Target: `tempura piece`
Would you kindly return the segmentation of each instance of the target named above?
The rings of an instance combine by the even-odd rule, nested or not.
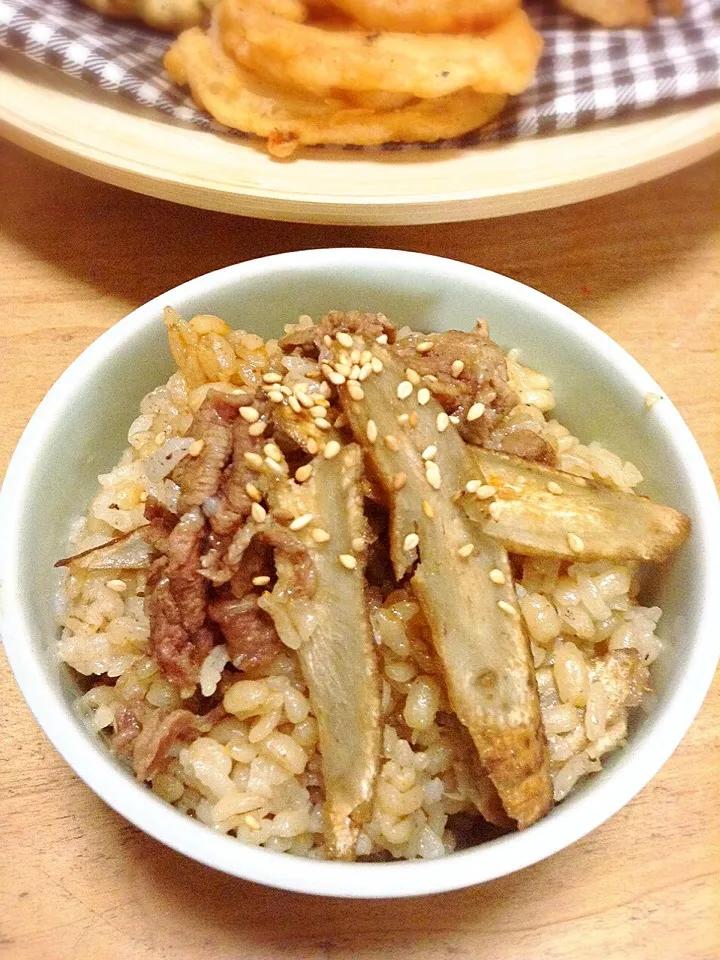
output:
[[[653,22],[654,18],[649,0],[560,0],[560,5],[566,10],[578,16],[594,21],[604,27],[613,28],[632,26],[647,26]]]
[[[598,560],[663,562],[684,542],[690,531],[690,519],[676,510],[635,494],[613,490],[603,485],[515,457],[470,446],[469,450],[477,465],[476,480],[483,499],[470,494],[462,500],[468,515],[479,522],[484,532],[500,541],[508,551],[525,555],[552,556],[582,561]]]
[[[519,6],[518,0],[333,0],[334,5],[368,29],[416,33],[454,33],[471,32],[501,21]]]
[[[523,632],[506,550],[467,519],[455,495],[473,475],[473,462],[456,430],[425,387],[415,391],[391,349],[356,338],[352,339],[356,350],[371,350],[383,369],[354,387],[351,383],[340,388],[342,406],[349,425],[381,481],[391,505],[391,557],[397,580],[415,568],[410,584],[422,607],[446,679],[449,699],[459,719],[470,732],[483,765],[495,785],[507,813],[524,828],[545,814],[553,802],[545,737],[542,728],[528,640]]]
[[[317,572],[317,588],[312,599],[296,597],[285,586],[292,581],[293,571],[283,569],[290,561],[275,557],[279,579],[272,593],[263,595],[259,603],[272,617],[283,642],[297,650],[318,726],[325,790],[326,841],[331,858],[353,860],[359,825],[369,816],[380,753],[380,695],[375,651],[364,591],[364,549],[367,533],[361,495],[362,453],[354,443],[343,448],[335,457],[314,460],[312,478],[301,484],[290,480],[278,486],[273,505],[279,511],[289,511],[299,521],[297,534],[306,545]]]

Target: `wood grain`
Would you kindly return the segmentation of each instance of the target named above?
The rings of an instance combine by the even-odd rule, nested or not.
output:
[[[720,148],[720,102],[712,96],[551,136],[483,146],[474,150],[350,153],[335,149],[305,150],[290,164],[271,160],[260,141],[210,134],[189,126],[171,123],[160,112],[132,104],[106,92],[5,51],[0,62],[0,134],[44,157],[101,180],[161,198],[200,207],[259,217],[330,224],[395,224],[441,222],[503,216],[575,202],[624,189],[674,171]]]
[[[717,679],[692,730],[658,776],[627,808],[575,846],[521,873],[470,890],[418,900],[371,903],[310,898],[267,890],[220,874],[185,859],[138,832],[98,800],[56,755],[28,711],[3,659],[0,674],[3,723],[0,738],[0,958],[6,960],[395,960],[716,960],[720,955],[720,684]],[[290,249],[337,245],[392,246],[446,255],[496,269],[543,290],[583,313],[632,352],[674,398],[720,479],[720,221],[720,156],[642,188],[568,208],[479,223],[391,229],[295,227],[203,212],[133,195],[80,177],[5,144],[0,146],[0,402],[5,428],[0,439],[0,471],[37,402],[68,363],[105,328],[146,299],[192,276],[234,261]]]

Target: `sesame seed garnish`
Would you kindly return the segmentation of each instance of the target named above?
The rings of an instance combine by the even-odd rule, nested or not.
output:
[[[369,362],[362,364],[359,374],[358,378],[360,381],[364,381],[373,373],[372,364]]]
[[[365,395],[363,390],[358,381],[352,380],[347,383],[347,389],[350,396],[353,400],[358,401],[363,400]]]
[[[422,509],[425,516],[431,519],[434,517],[434,510],[432,506],[428,500],[424,499],[422,502]]]
[[[302,407],[306,409],[312,408],[315,402],[312,396],[311,396],[306,392],[299,392],[300,386],[306,386],[303,384],[298,384],[295,388],[295,392],[298,400]]]
[[[435,462],[431,460],[425,460],[425,466],[426,478],[431,487],[435,489],[440,489],[441,485],[441,476],[439,468]]]
[[[205,441],[202,439],[197,439],[192,443],[188,449],[188,454],[192,457],[197,457],[202,451],[205,445]]]
[[[410,383],[414,385],[418,385],[421,381],[420,375],[417,371],[412,368],[405,368],[405,377]]]
[[[245,491],[248,496],[254,501],[258,502],[263,498],[260,491],[253,483],[249,483],[245,485]]]
[[[502,515],[503,511],[503,505],[497,501],[493,501],[490,505],[489,510],[491,518],[496,521],[499,521]]]
[[[336,418],[333,425],[337,429],[343,428],[347,426],[347,420],[344,414],[340,413]]]
[[[426,405],[430,399],[430,391],[425,386],[418,391],[418,403],[422,406]]]
[[[264,463],[271,471],[277,475],[284,475],[284,466],[269,457],[266,457]]]
[[[326,400],[330,398],[332,392],[330,387],[327,383],[323,381],[320,385],[319,390],[320,395]]]
[[[313,518],[313,514],[307,513],[296,518],[290,523],[289,528],[292,531],[300,531],[310,524]]]
[[[360,378],[360,368],[358,364],[354,364],[351,369],[348,379],[355,381],[358,381]]]
[[[259,419],[259,413],[257,409],[251,406],[243,406],[239,408],[239,415],[247,422],[251,424],[255,422]]]
[[[255,586],[264,586],[270,583],[270,577],[266,575],[260,575],[252,578],[252,584]]]
[[[437,447],[434,445],[428,445],[422,452],[421,456],[423,460],[429,461],[434,459],[437,453]]]
[[[567,533],[567,541],[570,548],[574,553],[581,553],[584,549],[584,541],[577,535],[573,533]]]
[[[248,428],[248,435],[253,437],[257,437],[263,434],[267,427],[267,423],[264,421],[259,421],[249,425]]]
[[[438,382],[438,378],[434,375],[430,374],[426,374],[423,378],[426,382],[432,383],[436,383]]]
[[[327,430],[331,429],[331,424],[327,419],[323,418],[316,418],[314,421],[315,425],[320,429]]]
[[[371,368],[373,372],[378,373],[382,372],[383,368],[383,364],[380,358],[373,356],[370,362]]]
[[[126,582],[120,579],[111,579],[106,582],[106,586],[110,589],[117,593],[123,593],[127,588]]]
[[[429,352],[434,347],[434,343],[430,341],[423,341],[416,346],[416,351],[421,354]]]
[[[353,339],[351,335],[343,331],[341,331],[336,334],[336,338],[340,345],[349,349],[353,347]]]
[[[299,397],[303,394],[307,393],[309,385],[306,381],[299,381],[293,385],[293,390],[295,394]]]
[[[332,383],[337,386],[344,384],[347,378],[342,373],[332,370],[327,374],[327,379]]]
[[[561,486],[555,481],[549,481],[547,484],[547,488],[550,493],[556,495],[561,495],[563,491]]]
[[[282,392],[275,390],[271,390],[273,391],[268,392],[268,398],[271,402],[276,403],[282,403],[284,398]]]
[[[491,485],[482,483],[476,488],[475,492],[478,499],[485,500],[494,497],[497,491],[495,487]]]
[[[412,394],[413,390],[413,385],[407,380],[405,380],[400,382],[397,388],[397,395],[400,400],[405,400]]]
[[[378,433],[377,427],[374,420],[370,419],[367,423],[366,428],[366,434],[367,438],[370,443],[374,443],[377,439]]]
[[[256,502],[252,504],[251,511],[251,516],[254,521],[259,524],[263,523],[267,517],[267,512],[263,506],[259,503]]]
[[[387,334],[381,334],[376,338],[376,342],[381,345],[386,345],[388,342],[388,338]]]
[[[471,543],[467,543],[458,549],[457,554],[463,558],[469,557],[472,553],[474,549],[474,545]]]
[[[352,369],[352,365],[339,361],[334,365],[335,372],[347,378],[351,376]]]
[[[323,337],[323,341],[324,345],[328,348],[332,348],[333,344],[333,340],[329,334],[325,334]]]
[[[364,538],[360,537],[354,537],[351,542],[352,549],[357,553],[361,552],[365,549],[366,545]]]
[[[326,412],[326,408],[321,405],[316,405],[311,407],[309,411],[312,417],[316,418],[319,417],[324,417]]]
[[[405,413],[398,415],[398,421],[401,425],[405,426],[409,421],[409,414]]]
[[[309,463],[297,468],[295,472],[295,479],[299,482],[304,482],[308,480],[312,474],[313,470],[313,467],[311,463]]]
[[[292,390],[287,385],[281,385],[277,387],[278,391],[282,393],[284,396],[288,397],[292,394]]]
[[[251,814],[246,814],[243,819],[246,824],[250,829],[255,830],[260,830],[260,824],[256,817]]]
[[[269,442],[264,445],[263,450],[266,456],[279,463],[283,462],[284,457],[279,447],[274,442]]]
[[[472,479],[465,484],[465,491],[472,494],[477,493],[478,489],[483,485],[483,481],[476,479]]]
[[[419,536],[415,533],[410,533],[404,538],[403,545],[403,550],[408,552],[414,549],[418,546],[419,542]]]
[[[407,481],[407,475],[403,472],[397,472],[393,477],[393,481],[392,481],[394,490],[398,491],[402,489],[405,485]]]
[[[350,355],[350,360],[353,365],[358,365],[362,362],[361,359],[361,350],[357,349],[353,349]]]
[[[501,570],[497,568],[493,568],[489,574],[490,580],[494,583],[498,585],[504,585],[506,581],[505,576]]]
[[[259,454],[252,452],[244,452],[244,458],[248,465],[256,469],[261,469],[263,465],[263,458]]]
[[[519,616],[518,612],[514,606],[507,602],[503,600],[499,600],[497,603],[498,608],[508,615],[514,618],[518,618]]]
[[[359,362],[363,365],[371,362],[373,355],[371,351],[366,349],[361,352]]]
[[[263,381],[267,384],[274,384],[281,383],[283,378],[280,374],[272,372],[263,375]]]
[[[301,413],[302,409],[299,401],[294,394],[288,397],[288,403],[292,410],[297,414]]]
[[[442,410],[437,416],[436,421],[436,427],[438,431],[442,433],[446,430],[449,425],[449,418],[447,414]]]
[[[450,415],[449,418],[450,423],[454,425],[458,425],[460,422],[460,417],[456,415]]]
[[[336,440],[330,440],[325,446],[323,452],[323,457],[328,460],[333,459],[341,450],[340,443]]]
[[[451,369],[451,375],[455,378],[459,377],[463,371],[465,366],[463,361],[459,359],[452,362]]]
[[[318,453],[319,449],[319,444],[315,439],[311,437],[306,442],[306,448],[309,453],[314,456]]]
[[[483,414],[485,410],[485,405],[480,402],[475,402],[470,408],[467,414],[467,421],[473,421],[480,418]]]
[[[395,436],[391,434],[389,434],[384,437],[384,443],[387,448],[396,453],[399,449],[399,442]]]
[[[330,534],[325,530],[321,528],[315,528],[311,534],[313,540],[317,543],[324,543],[330,541]]]
[[[354,570],[357,565],[357,561],[355,557],[350,554],[341,554],[337,557],[342,566],[350,570]]]

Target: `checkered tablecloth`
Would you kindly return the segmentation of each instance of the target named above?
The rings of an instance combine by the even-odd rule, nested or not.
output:
[[[495,126],[462,139],[463,146],[491,138],[507,139],[561,131],[665,103],[675,102],[720,90],[720,0],[687,0],[687,9],[682,19],[660,18],[649,28],[609,30],[590,26],[557,11],[552,3],[530,3],[529,12],[546,41],[534,84],[523,94],[511,100],[509,107]],[[152,106],[177,120],[208,129],[222,129],[171,82],[162,69],[161,58],[171,38],[134,23],[107,20],[73,0],[0,0],[0,57],[4,46],[22,52],[25,56],[142,105]]]

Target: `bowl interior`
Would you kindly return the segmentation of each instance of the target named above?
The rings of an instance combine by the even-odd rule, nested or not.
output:
[[[584,441],[595,439],[637,464],[647,479],[640,490],[691,514],[696,530],[676,560],[648,581],[647,599],[664,607],[660,632],[668,648],[652,670],[657,691],[652,710],[637,722],[630,738],[635,748],[648,741],[680,685],[692,648],[684,639],[695,635],[704,592],[703,538],[699,531],[699,493],[690,478],[677,432],[679,417],[667,400],[648,411],[643,394],[658,387],[635,363],[573,313],[536,292],[491,273],[437,259],[379,251],[322,251],[263,260],[227,269],[191,282],[141,308],[99,340],[57,384],[21,443],[13,466],[23,485],[13,492],[14,528],[5,561],[17,565],[17,604],[26,619],[27,637],[4,637],[10,653],[15,643],[32,643],[31,658],[39,666],[49,695],[62,704],[72,704],[76,689],[57,659],[53,596],[59,583],[52,563],[65,554],[69,520],[84,511],[96,488],[98,474],[112,468],[126,445],[127,428],[136,415],[141,397],[173,372],[161,316],[166,303],[185,316],[208,312],[264,337],[277,336],[303,312],[318,317],[328,309],[381,310],[399,325],[408,324],[424,331],[469,327],[478,316],[488,319],[492,337],[504,347],[520,347],[520,361],[551,375],[558,402],[557,418]],[[587,781],[543,822],[525,834],[494,841],[490,848],[530,838],[534,830],[552,830],[556,817],[583,816],[583,805],[633,764],[634,749],[616,753],[601,774]],[[72,720],[98,763],[111,763],[105,750],[76,717]],[[488,877],[483,869],[447,886],[461,886]],[[432,878],[416,893],[439,889]],[[220,843],[237,844],[236,840],[217,838]],[[554,850],[570,841],[559,839]]]

